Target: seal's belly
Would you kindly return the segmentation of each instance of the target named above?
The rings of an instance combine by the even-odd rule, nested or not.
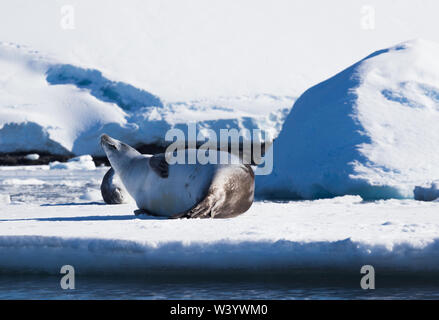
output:
[[[186,164],[186,165],[175,164],[169,166],[169,174],[168,178],[160,178],[158,175],[151,171],[148,175],[141,195],[137,197],[136,201],[139,208],[144,209],[154,214],[164,216],[170,216],[176,214],[181,213],[190,209],[202,200],[206,194],[212,180],[215,168],[215,165],[201,165],[197,164],[193,165]]]

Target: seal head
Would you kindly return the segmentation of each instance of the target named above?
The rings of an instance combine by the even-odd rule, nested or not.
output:
[[[127,144],[112,138],[104,133],[100,138],[101,145],[105,152],[111,164],[115,171],[119,173],[123,171],[129,164],[130,160],[134,157],[142,156],[139,152]]]

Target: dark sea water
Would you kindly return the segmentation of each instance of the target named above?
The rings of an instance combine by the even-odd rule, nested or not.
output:
[[[183,277],[179,278],[174,276],[169,279],[161,275],[131,277],[109,276],[90,276],[76,277],[75,290],[62,290],[60,284],[61,276],[43,275],[4,275],[0,276],[0,299],[394,299],[439,299],[439,283],[437,275],[419,277],[411,275],[390,276],[386,278],[376,279],[376,290],[361,290],[358,276],[333,275],[329,277],[309,275],[298,275],[290,277],[265,275],[241,276],[189,277]]]

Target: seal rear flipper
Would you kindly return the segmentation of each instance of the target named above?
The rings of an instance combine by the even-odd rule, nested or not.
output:
[[[149,161],[149,164],[152,169],[162,178],[167,178],[169,174],[169,165],[167,162],[164,154],[159,154],[152,156]]]
[[[171,216],[170,218],[173,219],[179,219],[188,218],[186,219],[195,218],[211,218],[211,209],[209,205],[203,201],[201,202],[191,209],[185,212]]]
[[[199,203],[189,210],[182,213],[171,216],[170,218],[174,219],[185,218],[213,218],[219,214],[217,208],[222,206],[221,205],[225,200],[225,199],[223,194],[217,190],[209,190],[207,196]]]

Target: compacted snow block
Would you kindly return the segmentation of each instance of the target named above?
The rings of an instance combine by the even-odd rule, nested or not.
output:
[[[80,170],[95,170],[96,168],[95,164],[94,164],[92,156],[88,155],[82,155],[84,156],[79,156],[71,159],[64,163],[63,163],[56,161],[49,163],[49,167],[51,170],[54,169]]]
[[[331,78],[307,90],[295,103],[273,148],[274,169],[271,175],[257,177],[256,186],[257,195],[262,198],[303,199],[323,198],[349,194],[361,196],[365,199],[396,198],[413,198],[413,187],[439,178],[439,45],[422,40],[415,40],[384,50],[378,51]]]

